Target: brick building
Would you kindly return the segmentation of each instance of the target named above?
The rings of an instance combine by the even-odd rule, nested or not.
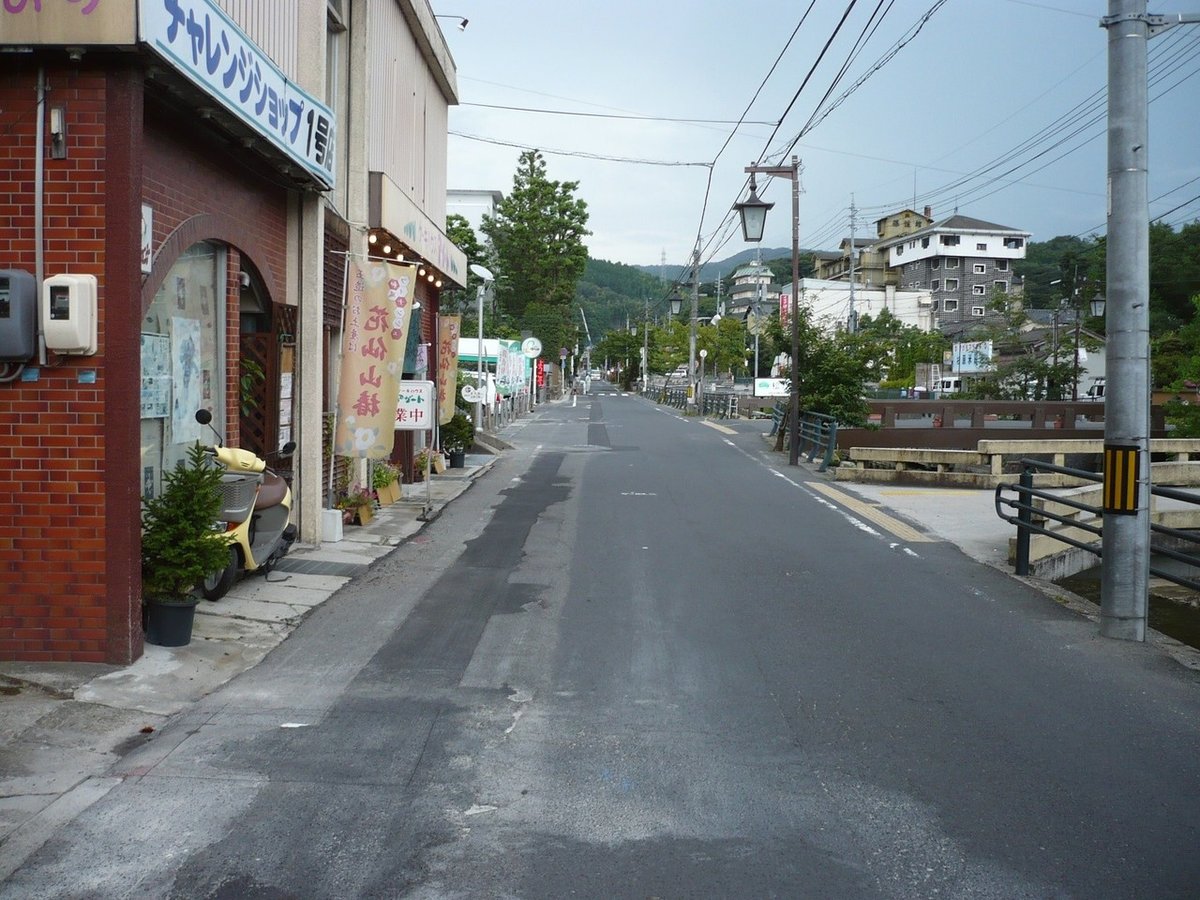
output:
[[[228,441],[268,454],[295,438],[293,518],[304,541],[319,542],[324,491],[322,430],[335,376],[346,253],[368,254],[368,236],[395,237],[393,256],[422,266],[420,340],[434,345],[440,288],[465,284],[466,259],[445,237],[445,108],[456,101],[454,66],[427,1],[369,4],[363,0],[303,0],[282,6],[215,0],[151,0],[101,6],[46,0],[39,4],[5,4],[0,20],[0,177],[0,269],[34,281],[64,273],[96,276],[98,346],[94,355],[57,354],[39,341],[31,359],[0,361],[0,560],[6,586],[0,601],[0,658],[127,663],[141,655],[140,502],[192,441],[206,438],[191,416],[203,405]],[[387,148],[383,135],[410,125],[419,119],[425,140]],[[372,110],[341,134],[338,114],[350,108]],[[369,66],[388,74],[374,80],[348,76]],[[389,106],[385,98],[404,94],[415,106]]]

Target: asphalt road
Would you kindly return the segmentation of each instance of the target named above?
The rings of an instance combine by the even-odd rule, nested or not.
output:
[[[1195,897],[1200,883],[1200,688],[1196,675],[1142,646],[1099,640],[1092,625],[1020,583],[899,522],[863,519],[821,483],[765,450],[761,423],[706,425],[634,397],[602,392],[546,407],[510,431],[515,447],[434,523],[324,605],[269,657],[123,759],[124,782],[76,819],[0,887],[2,897],[1088,897]]]

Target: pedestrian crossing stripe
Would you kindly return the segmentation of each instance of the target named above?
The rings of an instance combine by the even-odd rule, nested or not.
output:
[[[1139,507],[1139,494],[1140,448],[1136,445],[1106,445],[1104,449],[1104,475],[1103,488],[1104,512],[1123,515],[1136,515]]]

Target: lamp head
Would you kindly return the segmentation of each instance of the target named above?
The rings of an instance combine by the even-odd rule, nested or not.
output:
[[[744,240],[748,242],[761,242],[764,233],[766,213],[773,208],[774,204],[763,201],[757,196],[755,178],[752,172],[750,184],[750,197],[746,201],[735,204],[741,218]]]

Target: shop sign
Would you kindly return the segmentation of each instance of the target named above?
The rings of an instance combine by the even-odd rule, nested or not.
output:
[[[407,380],[401,382],[398,394],[395,425],[395,430],[428,430],[432,428],[435,384],[430,381]]]
[[[987,341],[953,343],[952,348],[953,359],[952,366],[953,372],[960,374],[967,374],[988,372],[993,370],[992,359],[992,341]]]
[[[396,235],[416,253],[440,271],[459,287],[466,287],[467,257],[431,219],[384,173],[372,173],[372,178],[379,177],[379,225]]]
[[[139,37],[168,62],[307,171],[326,188],[334,187],[334,158],[335,118],[328,107],[290,81],[281,70],[234,22],[213,0],[139,0]]]
[[[136,28],[133,10],[127,3],[96,0],[5,0],[0,7],[0,43],[28,45],[40,44],[94,46],[101,45],[132,46],[136,40]]]

